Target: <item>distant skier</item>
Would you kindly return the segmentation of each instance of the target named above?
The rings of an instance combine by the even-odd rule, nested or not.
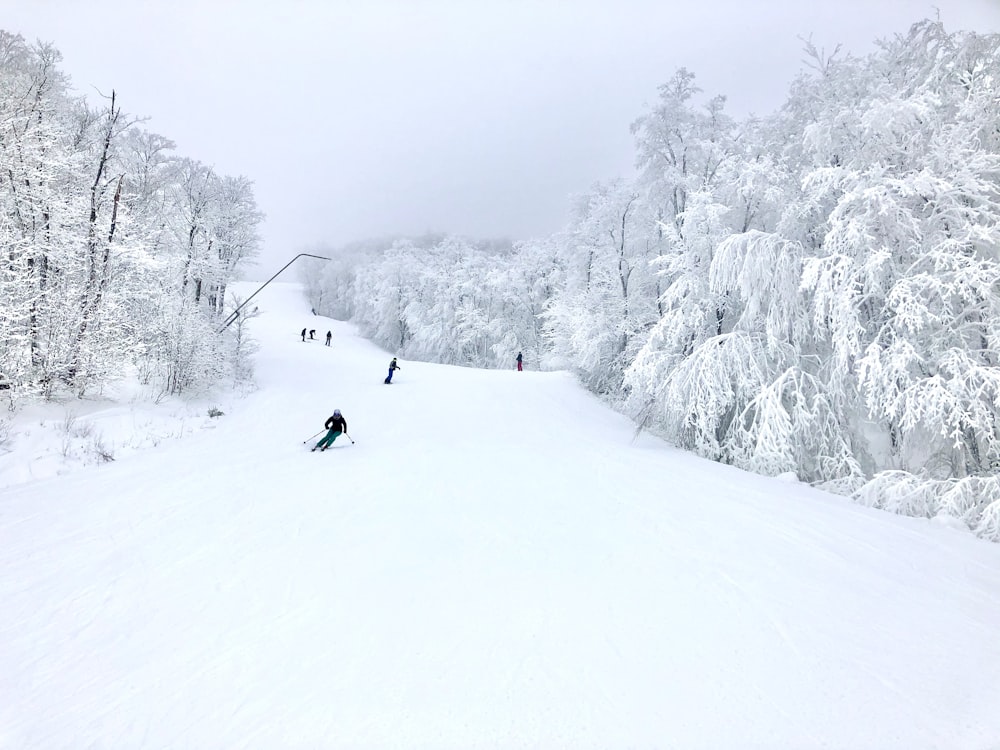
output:
[[[397,358],[393,357],[389,365],[388,374],[384,381],[385,384],[391,384],[392,378],[394,373],[396,369],[401,369],[397,362]]]
[[[310,340],[314,340],[315,336],[315,329],[311,329],[310,331],[309,329],[309,336]]]
[[[516,358],[517,371],[522,371],[522,354],[523,353],[519,352]]]
[[[325,345],[327,346],[331,346],[332,335],[332,331],[328,331],[326,335],[326,340]]]
[[[332,416],[328,418],[324,426],[329,432],[310,450],[315,451],[318,447],[321,452],[327,450],[342,433],[346,433],[347,424],[339,409],[335,409]]]
[[[306,339],[307,329],[303,328],[301,334],[303,343]]]

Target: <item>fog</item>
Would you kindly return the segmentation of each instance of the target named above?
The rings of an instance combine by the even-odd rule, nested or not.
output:
[[[0,0],[0,28],[55,44],[76,89],[94,103],[113,89],[125,111],[148,118],[145,127],[175,141],[178,153],[254,180],[259,207],[265,214],[261,263],[250,275],[265,278],[297,252],[323,244],[336,245],[366,237],[439,231],[517,239],[553,233],[565,224],[569,196],[598,180],[629,174],[634,148],[628,127],[679,66],[692,69],[706,95],[727,94],[731,115],[768,114],[781,104],[790,81],[802,67],[803,38],[824,49],[865,54],[877,38],[905,32],[913,22],[939,14],[933,3],[922,0],[799,0],[672,2],[649,0],[500,2],[291,0],[285,2],[198,0],[111,2],[107,0]],[[948,30],[1000,31],[1000,1],[953,0],[939,11]]]

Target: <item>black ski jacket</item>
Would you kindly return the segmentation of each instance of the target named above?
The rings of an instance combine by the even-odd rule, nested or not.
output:
[[[332,416],[325,423],[326,430],[337,429],[342,433],[346,433],[347,424],[345,419],[342,417]]]

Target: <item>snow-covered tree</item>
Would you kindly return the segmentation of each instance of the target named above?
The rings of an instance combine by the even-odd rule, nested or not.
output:
[[[570,227],[556,238],[565,270],[563,288],[554,293],[546,314],[546,330],[554,356],[579,373],[596,392],[617,395],[621,390],[623,373],[658,316],[657,296],[660,286],[650,262],[657,256],[662,235],[647,200],[634,184],[618,180],[596,186],[588,193],[578,197]]]
[[[149,379],[160,377],[163,388],[176,390],[178,383],[208,382],[216,373],[222,341],[211,333],[210,315],[220,311],[225,288],[240,262],[255,253],[258,218],[248,180],[215,177],[195,220],[193,178],[198,170],[168,154],[173,145],[164,138],[139,130],[114,91],[96,108],[71,94],[67,77],[58,70],[59,54],[50,44],[27,45],[20,36],[0,32],[0,236],[5,250],[0,258],[0,361],[5,376],[16,382],[16,399],[51,395],[64,387],[80,395],[124,374],[135,363]],[[177,378],[158,365],[189,333],[170,338],[180,321],[204,318],[190,329],[198,330],[209,353]],[[197,303],[204,283],[207,310],[181,313],[177,300],[186,295]],[[176,229],[188,231],[178,240]]]

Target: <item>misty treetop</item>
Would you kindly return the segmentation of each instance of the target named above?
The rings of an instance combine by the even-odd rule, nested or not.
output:
[[[63,388],[82,395],[131,369],[161,392],[177,393],[234,373],[234,362],[241,363],[238,336],[214,334],[226,301],[226,290],[239,265],[257,253],[260,217],[248,179],[221,176],[202,163],[172,154],[173,144],[166,138],[143,130],[136,119],[127,115],[114,91],[96,109],[71,92],[69,80],[59,69],[60,53],[50,44],[27,45],[21,36],[0,31],[0,372],[17,386],[11,391],[15,400],[36,395],[49,396]]]
[[[1000,541],[1000,434],[997,423],[1000,381],[1000,36],[946,32],[940,23],[925,20],[861,58],[806,49],[807,63],[778,113],[739,121],[726,114],[724,97],[706,98],[683,68],[660,88],[657,100],[631,125],[636,143],[636,176],[597,185],[574,200],[570,224],[558,235],[505,247],[450,236],[357,245],[307,274],[308,293],[317,310],[357,322],[372,338],[401,356],[477,366],[512,367],[518,350],[535,366],[572,367],[587,385],[678,445],[713,459],[770,475],[793,472],[801,479],[891,511],[928,517],[943,513],[960,518],[983,537]]]

